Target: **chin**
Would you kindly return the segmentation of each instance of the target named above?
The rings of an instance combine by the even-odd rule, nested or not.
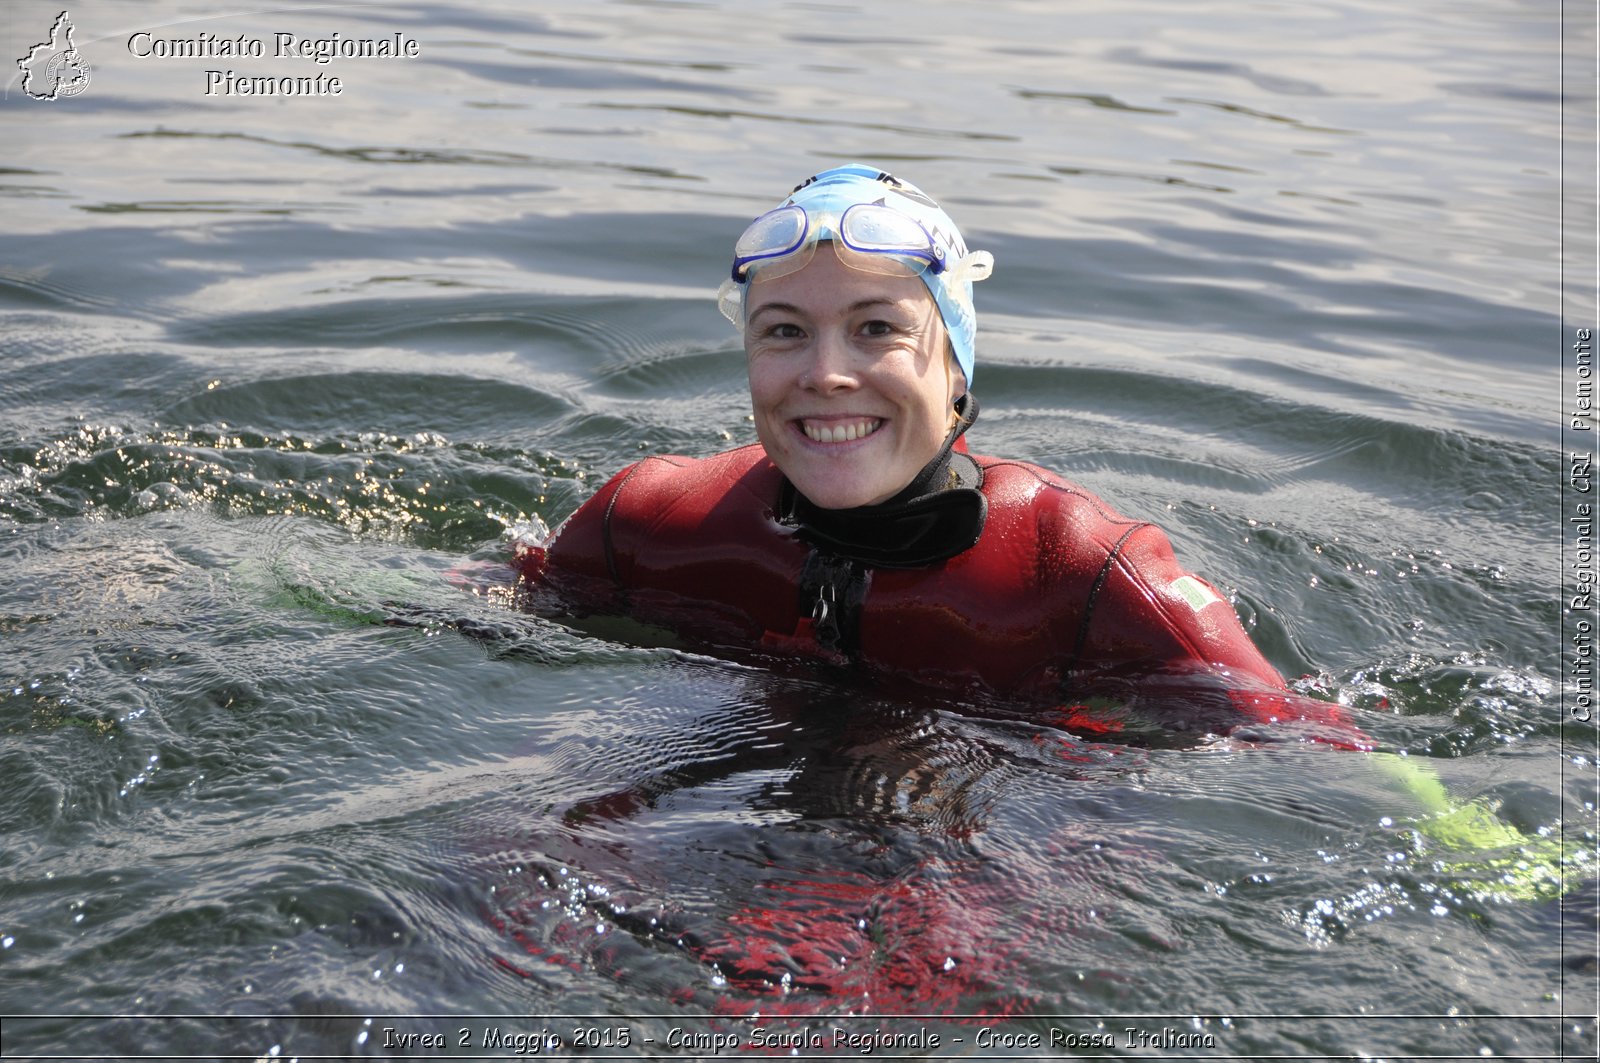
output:
[[[797,490],[813,504],[825,509],[849,509],[872,504],[892,496],[896,492],[883,489],[877,485],[841,483],[838,477],[822,477],[789,476]]]

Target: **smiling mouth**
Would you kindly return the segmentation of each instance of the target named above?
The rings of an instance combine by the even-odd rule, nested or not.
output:
[[[799,423],[805,435],[814,442],[825,443],[840,443],[853,441],[867,436],[877,431],[884,422],[880,419],[868,419],[830,424],[802,419]]]

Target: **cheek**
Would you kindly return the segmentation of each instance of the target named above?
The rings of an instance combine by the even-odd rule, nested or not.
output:
[[[781,400],[785,390],[781,374],[769,359],[754,358],[747,362],[747,375],[753,410],[759,414],[765,407],[769,407]]]
[[[913,411],[920,417],[930,417],[942,423],[957,394],[954,388],[955,381],[940,368],[934,367],[931,371],[918,359],[903,364],[894,372],[880,378],[880,388],[887,394],[892,396],[898,405]]]

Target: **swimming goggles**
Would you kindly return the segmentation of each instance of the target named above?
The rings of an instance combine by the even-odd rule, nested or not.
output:
[[[947,249],[917,220],[886,205],[871,203],[852,203],[836,220],[826,213],[813,219],[801,205],[790,203],[758,216],[736,242],[731,276],[734,283],[745,284],[755,269],[765,278],[781,277],[804,268],[810,261],[820,240],[829,237],[835,241],[835,252],[843,264],[866,272],[908,276],[943,272],[947,266]]]

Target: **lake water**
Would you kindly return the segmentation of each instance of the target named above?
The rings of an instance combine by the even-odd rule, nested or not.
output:
[[[1565,525],[1584,499],[1571,473],[1569,346],[1593,321],[1593,12],[1514,0],[1267,2],[409,3],[215,15],[168,1],[70,8],[88,86],[48,102],[8,84],[0,192],[0,1050],[14,1058],[813,1054],[1545,1059],[1596,1053],[1595,724],[1581,718],[1593,611],[1566,593],[1585,570]],[[644,453],[706,453],[752,440],[739,343],[711,302],[740,228],[810,172],[853,158],[884,165],[939,198],[998,267],[980,289],[977,450],[1041,462],[1169,531],[1183,561],[1230,592],[1266,655],[1307,694],[1349,705],[1383,750],[1405,752],[1532,839],[1565,847],[1566,894],[1522,896],[1416,833],[1417,807],[1368,756],[1285,742],[1098,741],[923,694],[585,637],[507,607],[503,573],[513,536],[559,522],[609,475]],[[278,35],[417,41],[413,58],[273,58]],[[60,8],[13,0],[1,31],[8,61],[48,38]],[[221,93],[237,77],[340,78],[340,94],[284,98]],[[262,41],[263,56],[177,57],[201,36]]]

